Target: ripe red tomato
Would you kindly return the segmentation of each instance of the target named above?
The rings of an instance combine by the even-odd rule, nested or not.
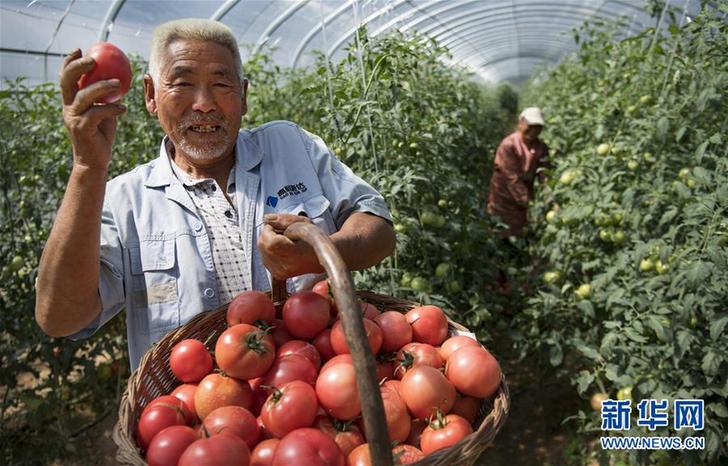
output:
[[[421,434],[425,427],[427,427],[427,422],[428,421],[416,418],[412,418],[410,432],[407,438],[404,443],[411,445],[419,449],[420,445]]]
[[[330,301],[318,294],[312,291],[302,291],[293,294],[287,299],[283,307],[282,312],[284,323],[289,334],[297,338],[305,340],[311,340],[327,327],[330,317]]]
[[[323,367],[316,381],[315,389],[320,403],[325,410],[335,418],[346,421],[357,417],[361,412],[361,406],[356,381],[356,374],[350,355],[341,355],[342,359],[337,361],[331,360]],[[348,362],[343,356],[349,357]]]
[[[378,353],[381,347],[383,339],[383,333],[381,328],[372,320],[364,318],[363,321],[365,332],[368,339],[371,351],[375,355]],[[331,343],[332,347],[337,354],[349,354],[350,352],[349,348],[346,342],[343,325],[341,320],[337,320],[331,330]]]
[[[438,369],[425,365],[416,365],[403,376],[399,389],[400,395],[405,402],[412,416],[425,419],[435,414],[437,408],[444,413],[449,412],[454,403],[456,392],[455,388]]]
[[[95,65],[91,71],[82,75],[78,82],[79,90],[100,80],[106,80],[115,78],[120,80],[120,85],[117,90],[98,99],[97,102],[110,104],[117,101],[123,97],[129,90],[132,76],[132,72],[129,60],[122,50],[110,43],[106,42],[93,44],[86,52],[86,56],[90,56],[94,59]]]
[[[178,466],[249,466],[250,462],[250,450],[247,444],[241,439],[233,434],[221,433],[222,434],[206,438],[200,439],[191,444],[184,452],[179,461]]]
[[[244,291],[234,297],[228,306],[226,314],[227,323],[230,326],[243,323],[258,326],[258,322],[261,321],[271,324],[275,324],[275,307],[273,303],[266,293],[250,290]]]
[[[254,448],[258,442],[260,437],[260,432],[256,418],[250,411],[240,406],[223,406],[214,410],[204,419],[203,426],[209,436],[218,435],[224,432],[235,435],[243,439],[250,448]]]
[[[452,409],[450,410],[449,414],[455,414],[464,418],[472,425],[477,418],[480,408],[482,405],[482,400],[474,397],[458,394]]]
[[[465,346],[476,346],[480,347],[480,344],[474,339],[464,335],[457,335],[449,338],[443,342],[439,350],[441,356],[443,361],[446,362],[449,358],[452,353],[461,348]]]
[[[146,449],[154,437],[156,435],[164,429],[171,426],[181,425],[185,425],[185,419],[180,409],[165,405],[159,404],[150,408],[142,412],[137,428],[137,440],[142,449]]]
[[[197,440],[197,435],[194,429],[188,426],[181,426],[177,425],[165,428],[153,437],[146,452],[146,460],[149,466],[176,466],[179,459],[188,446]]]
[[[448,330],[447,318],[444,313],[439,307],[431,305],[416,307],[407,312],[405,316],[408,323],[412,326],[413,336],[413,341],[429,344],[433,346],[438,346],[447,338]]]
[[[385,311],[374,318],[374,322],[378,324],[383,331],[383,335],[382,350],[386,352],[391,352],[396,351],[412,341],[412,328],[403,314],[396,311]]]
[[[295,429],[312,426],[318,410],[318,402],[315,391],[312,386],[305,382],[299,380],[295,380],[286,384],[280,389],[274,389],[261,409],[261,419],[263,424],[274,437],[281,438]]]
[[[258,328],[248,324],[237,324],[224,331],[218,339],[215,348],[215,355],[218,366],[227,374],[238,379],[249,379],[261,376],[269,370],[275,358],[275,348],[273,338]]]
[[[430,366],[440,370],[444,365],[443,361],[437,349],[429,344],[412,342],[406,345],[397,353],[395,370],[394,374],[396,378],[401,379],[408,370],[417,365],[422,364]]]
[[[250,466],[272,466],[275,452],[280,441],[280,439],[267,439],[260,442],[251,453]]]
[[[321,364],[321,357],[315,346],[303,340],[291,340],[281,345],[277,350],[276,358],[279,359],[284,356],[291,354],[298,354],[307,358],[314,366],[317,372],[320,368]]]
[[[164,395],[154,399],[146,406],[142,412],[142,415],[154,406],[161,405],[167,406],[178,410],[183,414],[186,424],[191,426],[197,421],[196,417],[196,413],[192,412],[186,404],[180,398],[170,395]]]
[[[330,304],[330,319],[335,319],[338,314],[338,310],[336,305],[332,287],[331,286],[330,281],[328,279],[317,282],[313,287],[312,291],[316,293],[329,300]]]
[[[386,379],[390,379],[393,377],[395,368],[395,362],[391,355],[387,355],[383,358],[381,354],[377,357],[376,366],[376,374],[377,380],[381,382],[382,380]]]
[[[212,356],[201,341],[194,339],[185,339],[176,344],[173,348],[170,357],[170,367],[172,371],[179,380],[186,383],[198,382],[211,372],[213,368]]]
[[[194,402],[194,396],[197,389],[198,383],[192,384],[184,384],[180,385],[174,389],[171,393],[171,395],[178,398],[183,401],[189,410],[194,414],[194,419],[196,423],[197,419],[197,414]]]
[[[317,376],[317,372],[310,360],[299,354],[290,354],[275,360],[268,372],[263,377],[261,383],[263,385],[281,388],[287,383],[296,380],[300,380],[314,386]]]
[[[346,456],[355,448],[365,443],[365,439],[360,430],[356,425],[349,423],[335,420],[324,413],[317,416],[313,426],[331,436],[339,447],[343,454]]]
[[[207,415],[219,407],[235,405],[250,409],[252,400],[252,394],[251,389],[248,383],[219,373],[213,373],[205,377],[199,384],[195,396],[195,404],[197,412],[199,418],[204,421]]]
[[[320,333],[316,336],[312,342],[320,354],[323,361],[326,361],[334,357],[336,354],[331,345],[331,329],[327,328]]]
[[[269,394],[267,389],[263,385],[263,377],[259,377],[257,378],[248,380],[248,383],[251,389],[252,393],[252,398],[250,411],[257,416],[260,414],[260,410],[265,402]]]
[[[501,382],[501,369],[496,359],[486,350],[479,346],[467,346],[459,349],[450,355],[445,371],[446,376],[450,381],[461,393],[479,398],[488,398],[496,392]]]
[[[286,342],[291,340],[292,338],[288,332],[282,319],[275,319],[273,325],[273,329],[271,333],[274,340],[276,347],[278,347],[282,345]]]
[[[357,447],[349,453],[346,459],[346,466],[372,466],[372,461],[368,443],[366,443]]]
[[[426,455],[438,450],[452,446],[468,435],[472,433],[472,426],[463,418],[457,415],[450,415],[444,416],[440,415],[438,419],[433,421],[423,430],[421,438],[421,446],[422,452]]]
[[[407,465],[415,463],[421,459],[425,458],[425,454],[417,448],[411,445],[404,444],[400,444],[393,448],[392,452],[395,465],[399,466],[402,465]]]
[[[345,457],[331,437],[318,429],[312,428],[301,428],[291,432],[284,437],[278,445],[275,453],[273,466],[345,466]]]
[[[377,307],[372,304],[361,301],[359,303],[360,309],[361,307],[362,316],[367,319],[373,320],[381,314]]]
[[[408,437],[411,426],[411,418],[408,412],[407,406],[400,396],[395,385],[385,383],[380,389],[382,399],[389,438],[391,442],[402,442]],[[368,436],[365,427],[365,436]]]

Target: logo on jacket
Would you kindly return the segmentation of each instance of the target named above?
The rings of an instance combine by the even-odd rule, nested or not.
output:
[[[298,184],[287,185],[283,187],[277,192],[278,198],[283,199],[291,195],[298,195],[307,191],[307,188],[303,182],[296,183]]]
[[[278,198],[274,196],[269,196],[266,200],[266,205],[275,208],[278,202]]]

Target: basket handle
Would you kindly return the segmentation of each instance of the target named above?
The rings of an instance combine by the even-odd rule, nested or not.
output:
[[[376,364],[365,333],[361,311],[355,299],[353,281],[345,263],[331,240],[322,230],[312,224],[301,222],[297,222],[290,225],[283,234],[291,240],[301,240],[312,246],[321,264],[326,271],[330,280],[335,301],[340,314],[347,344],[349,346],[356,374],[357,387],[359,392],[363,418],[368,436],[372,463],[378,466],[393,466],[393,461],[391,448],[380,390],[376,376]]]

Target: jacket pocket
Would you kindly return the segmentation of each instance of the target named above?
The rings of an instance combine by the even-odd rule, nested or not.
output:
[[[297,215],[303,215],[309,218],[311,222],[328,234],[333,234],[336,230],[332,215],[329,210],[330,204],[329,200],[324,195],[316,195],[300,203],[292,205],[283,209],[282,212]]]
[[[135,318],[142,318],[142,314],[147,315],[149,335],[167,331],[178,327],[180,322],[179,311],[177,281],[179,274],[176,257],[176,239],[170,239],[140,240],[139,245],[130,247],[130,261],[132,277],[131,292],[131,303],[132,309],[127,310],[135,314]]]

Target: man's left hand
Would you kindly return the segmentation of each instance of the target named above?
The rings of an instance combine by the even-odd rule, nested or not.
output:
[[[312,247],[303,241],[293,241],[283,234],[290,225],[297,222],[311,222],[308,217],[289,214],[271,214],[264,217],[265,224],[258,240],[258,247],[261,253],[264,264],[274,278],[281,280],[307,273],[320,271],[321,267]]]

